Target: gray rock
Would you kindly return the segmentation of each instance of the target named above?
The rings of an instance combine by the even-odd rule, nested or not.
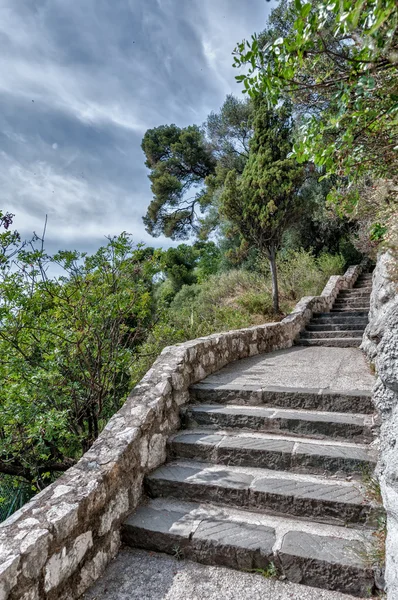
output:
[[[398,437],[398,303],[397,286],[389,280],[388,267],[392,257],[388,253],[379,255],[373,277],[373,288],[368,326],[366,329],[362,348],[375,365],[378,377],[375,384],[374,393],[374,400],[381,417],[380,442],[380,458],[378,466],[378,470],[383,500],[387,515],[387,528],[385,581],[388,600],[395,600],[398,596],[398,455],[396,446]]]

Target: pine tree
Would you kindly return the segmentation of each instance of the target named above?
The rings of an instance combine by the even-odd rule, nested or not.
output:
[[[275,312],[279,313],[279,300],[276,263],[276,255],[281,244],[283,233],[302,216],[304,204],[300,195],[300,188],[304,179],[304,167],[289,157],[292,147],[292,122],[290,110],[286,107],[271,110],[262,99],[257,103],[254,124],[254,133],[250,146],[249,159],[240,178],[235,171],[229,171],[221,198],[221,212],[240,233],[249,244],[254,246],[269,260],[272,278],[273,304]]]

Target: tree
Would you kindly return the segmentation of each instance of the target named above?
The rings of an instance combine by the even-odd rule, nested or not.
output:
[[[152,289],[153,275],[158,269],[151,252],[133,244],[129,236],[121,234],[91,256],[67,251],[49,257],[41,250],[21,250],[12,265],[0,272],[0,292],[2,299],[0,312],[0,473],[19,478],[41,489],[59,473],[72,466],[90,446],[114,412],[120,407],[130,389],[131,371],[136,348],[146,336],[152,321],[153,308]],[[63,270],[62,276],[49,278],[46,271],[49,264]]]
[[[200,223],[200,229],[198,235],[199,239],[207,239],[209,234],[220,228],[220,220],[219,201],[227,175],[230,170],[235,170],[238,174],[242,173],[249,156],[249,143],[253,133],[253,104],[249,99],[242,101],[229,94],[219,111],[210,113],[203,127],[205,133],[213,152],[216,162],[215,172],[206,178],[206,196],[208,200],[208,208]]]
[[[397,86],[398,26],[398,8],[395,0],[376,1],[346,0],[320,0],[304,3],[297,0],[286,7],[288,27],[281,33],[268,29],[266,39],[254,35],[251,42],[243,42],[237,46],[235,53],[235,66],[249,65],[248,72],[237,77],[252,97],[265,94],[270,103],[276,105],[287,98],[294,103],[295,110],[301,110],[302,121],[293,151],[299,161],[312,161],[319,166],[326,167],[327,174],[335,173],[353,178],[365,173],[371,173],[375,177],[389,177],[396,171],[398,140],[398,91]]]
[[[228,172],[233,168],[241,174],[247,160],[249,149],[248,145],[252,132],[252,116],[253,110],[251,101],[241,101],[229,94],[218,112],[212,112],[201,128],[194,125],[181,130],[175,125],[165,125],[147,131],[143,139],[142,147],[146,156],[146,165],[151,171],[149,177],[152,183],[151,187],[154,197],[143,220],[148,232],[155,236],[163,234],[174,239],[187,239],[192,232],[201,239],[207,239],[208,235],[219,226],[218,198]]]
[[[142,143],[142,148],[146,157],[146,165],[151,171],[149,176],[153,197],[143,221],[149,234],[156,236],[163,234],[173,239],[186,238],[191,230],[198,231],[198,217],[197,210],[203,211],[209,203],[203,188],[206,177],[214,172],[216,162],[203,134],[197,126],[190,126],[182,129],[174,125],[165,125],[146,131]]]
[[[292,130],[291,114],[286,107],[276,110],[269,109],[263,101],[258,103],[254,124],[254,134],[251,142],[249,159],[240,178],[235,171],[229,171],[221,199],[221,210],[223,215],[235,226],[247,243],[255,246],[269,260],[272,278],[273,302],[274,312],[279,313],[279,303],[276,264],[276,253],[280,246],[283,233],[302,213],[303,207],[299,193],[304,177],[304,168],[298,165],[296,161],[288,156],[292,148],[291,136]]]
[[[232,95],[227,95],[226,99],[223,104],[219,112],[211,112],[204,126],[207,137],[213,149],[218,164],[230,170],[233,169],[242,172],[249,155],[249,144],[253,131],[252,121],[253,119],[253,103],[248,99],[242,101]]]

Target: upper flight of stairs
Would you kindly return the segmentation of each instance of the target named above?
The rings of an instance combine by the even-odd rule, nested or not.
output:
[[[168,462],[149,475],[145,482],[146,501],[123,524],[122,537],[125,543],[152,551],[164,552],[203,563],[245,570],[270,572],[270,566],[280,576],[290,581],[343,592],[362,597],[370,597],[374,591],[374,574],[367,557],[367,544],[373,544],[373,535],[381,508],[369,494],[362,477],[373,472],[377,457],[371,444],[375,435],[374,409],[369,393],[353,390],[317,394],[304,388],[286,391],[276,389],[268,394],[261,389],[258,395],[245,396],[243,388],[231,387],[226,394],[211,384],[191,386],[191,404],[183,408],[181,415],[182,429],[168,441]],[[339,339],[348,342],[362,335],[366,320],[362,317],[349,317],[361,323],[330,323],[327,318],[335,319],[336,311],[317,318],[309,327],[321,328],[310,331],[334,334],[338,326]],[[369,292],[370,278],[364,274],[354,291],[357,295]],[[352,338],[341,335],[342,329],[355,332]],[[328,343],[333,338],[318,336],[318,340]],[[360,307],[365,309],[369,296],[364,299]]]
[[[372,274],[361,274],[352,289],[341,290],[335,301],[330,313],[316,313],[304,331],[300,334],[299,345],[314,346],[359,347],[362,341],[363,333],[367,325],[371,290]]]

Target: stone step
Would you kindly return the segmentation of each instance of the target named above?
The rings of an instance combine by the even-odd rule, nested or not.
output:
[[[184,426],[191,428],[202,427],[224,429],[224,428],[253,430],[271,433],[284,433],[320,439],[332,438],[358,442],[371,442],[374,438],[373,429],[373,417],[364,414],[336,413],[313,411],[234,405],[212,404],[202,404],[198,405],[191,405],[183,409],[182,418]]]
[[[368,320],[368,311],[352,311],[348,314],[337,314],[336,312],[314,313],[313,318],[316,319],[329,319],[342,321],[345,319],[355,319]]]
[[[365,292],[365,297],[371,297],[371,292],[372,292],[371,288],[365,287],[355,287],[357,288],[352,288],[353,290],[353,292]]]
[[[311,440],[274,434],[207,430],[206,429],[182,431],[169,438],[168,446],[168,454],[170,459],[189,459],[227,465],[255,467],[304,473],[328,474],[339,473],[360,474],[373,471],[376,461],[376,456],[374,450],[361,444],[323,440]]]
[[[359,289],[363,288],[372,289],[372,285],[373,281],[370,279],[361,279],[356,282],[352,289]]]
[[[363,336],[364,328],[359,330],[357,329],[345,330],[344,325],[343,327],[331,330],[315,331],[310,330],[301,332],[300,338],[305,339],[317,339],[321,338],[326,339],[334,338],[361,337]]]
[[[372,282],[373,278],[373,274],[369,273],[371,274],[362,274],[357,278],[356,283],[364,281],[369,282],[369,281]]]
[[[356,285],[352,288],[350,289],[357,291],[362,290],[360,291],[365,291],[370,294],[371,294],[372,290],[372,285],[369,284],[365,282],[365,283],[360,284]]]
[[[271,563],[275,565],[279,574],[288,580],[322,588],[336,590],[361,597],[370,597],[374,589],[374,575],[366,560],[367,546],[370,542],[363,529],[357,530],[329,525],[306,523],[301,521],[266,515],[224,507],[171,500],[156,499],[141,507],[127,519],[122,528],[122,540],[129,545],[152,551],[166,552],[180,558],[184,558],[212,565],[220,565],[243,570],[267,570]]]
[[[306,330],[309,332],[326,332],[326,333],[334,331],[337,332],[360,332],[360,335],[363,335],[363,333],[367,324],[366,322],[362,323],[355,324],[344,323],[344,322],[337,324],[332,323],[318,324],[311,321],[309,325],[307,325]]]
[[[324,339],[326,338],[318,338],[320,337],[310,339],[300,338],[296,343],[297,345],[308,346],[314,346],[337,347],[359,347],[362,342],[362,336],[360,337],[343,337]]]
[[[297,409],[368,414],[374,414],[375,408],[372,399],[372,393],[364,390],[341,391],[319,388],[291,388],[287,387],[252,385],[248,384],[244,386],[231,384],[220,386],[200,382],[191,386],[190,391],[191,399],[195,402],[213,402],[221,404],[249,405],[254,406],[265,405],[265,406]]]
[[[236,467],[189,461],[175,461],[162,466],[146,478],[145,487],[149,496],[153,498],[170,496],[181,500],[222,504],[250,510],[306,518],[319,522],[337,524],[345,526],[349,524],[360,524],[374,528],[377,524],[377,520],[382,513],[382,509],[367,498],[365,486],[358,482],[349,482],[339,479],[334,480],[308,475],[300,475],[263,469]]]
[[[364,305],[360,307],[360,306],[352,308],[348,308],[336,309],[333,306],[330,312],[335,313],[339,311],[343,311],[348,312],[353,316],[368,316],[369,311],[369,307],[367,307]]]
[[[351,297],[355,298],[366,297],[370,298],[371,293],[368,291],[358,288],[359,289],[351,288],[353,289],[345,290],[341,290],[338,295],[337,298],[351,298]]]
[[[370,300],[365,297],[361,297],[357,298],[337,298],[334,304],[334,306],[338,305],[357,306],[368,306],[370,305],[369,301]]]
[[[319,318],[311,319],[308,326],[328,325],[346,328],[348,326],[353,326],[354,329],[359,328],[366,328],[368,322],[368,318],[352,318],[343,314],[341,316],[333,313],[330,315],[332,316]]]
[[[364,310],[368,310],[368,312],[370,308],[370,304],[367,304],[361,301],[362,302],[346,301],[336,301],[333,306],[333,310],[338,309],[342,309],[357,310],[357,309]]]

